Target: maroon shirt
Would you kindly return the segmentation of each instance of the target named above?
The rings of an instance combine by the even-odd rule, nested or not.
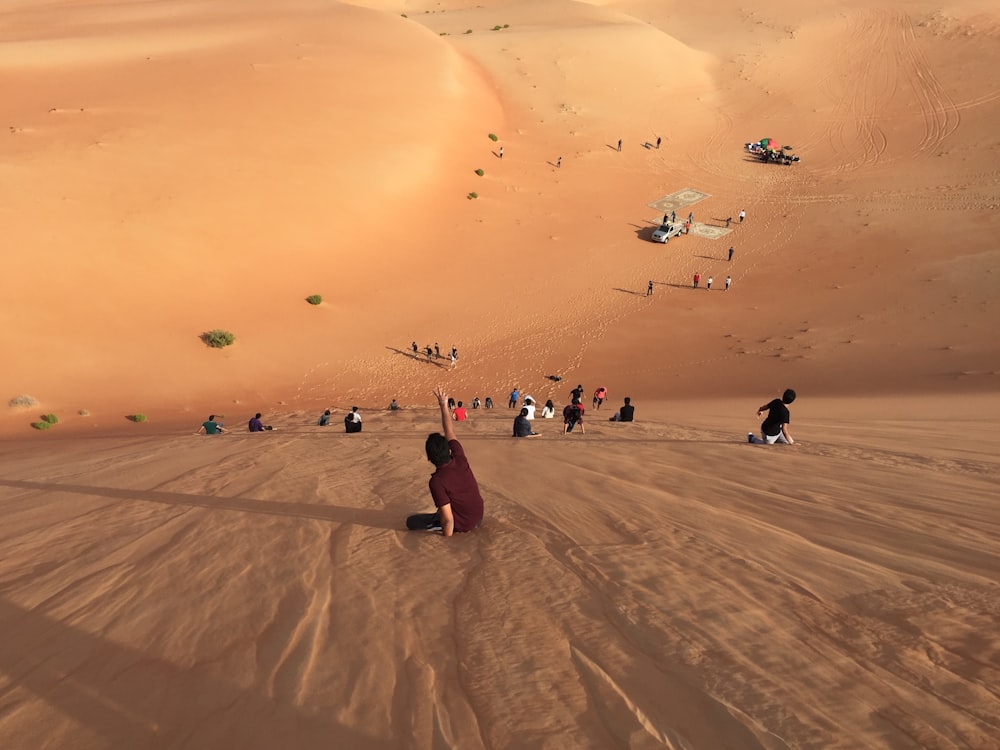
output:
[[[473,530],[481,523],[484,513],[484,505],[477,483],[460,442],[452,439],[449,443],[453,459],[448,463],[437,468],[430,478],[429,487],[436,507],[450,504],[454,519],[454,530],[459,533]]]

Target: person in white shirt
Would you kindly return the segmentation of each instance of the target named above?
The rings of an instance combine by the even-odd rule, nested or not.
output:
[[[546,403],[542,409],[541,414],[542,418],[550,419],[554,417],[555,412],[554,405],[550,398]]]
[[[525,399],[523,408],[528,411],[525,415],[528,420],[533,420],[535,415],[535,408],[534,400],[530,396]]]

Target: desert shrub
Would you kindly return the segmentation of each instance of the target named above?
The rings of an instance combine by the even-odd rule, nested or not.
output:
[[[41,415],[41,420],[51,425],[56,425],[59,421],[57,416],[53,413]]]
[[[30,408],[38,405],[38,400],[29,395],[23,394],[10,399],[8,403],[10,408]]]
[[[38,421],[30,423],[34,429],[41,430],[46,430],[52,428],[52,423],[45,421]]]
[[[317,305],[321,304],[322,300],[322,295],[314,294],[307,297],[306,300],[309,304],[313,305]]]
[[[491,133],[487,135],[491,140],[495,142],[498,141],[498,136],[495,134]]]
[[[463,33],[467,34],[471,34],[472,33],[472,29],[468,29]]]
[[[220,329],[213,329],[213,330],[203,333],[200,338],[208,346],[214,348],[221,348],[233,344],[235,340],[235,336],[231,332]]]
[[[470,200],[478,198],[478,193],[474,192],[469,192],[467,198]]]
[[[504,29],[509,28],[509,24],[503,24],[503,27]]]
[[[141,423],[147,421],[147,416],[141,413],[135,413],[137,414],[128,415],[126,418],[130,421],[137,423]]]
[[[501,30],[502,27],[499,25],[495,25],[491,30],[495,31],[497,30]]]
[[[475,172],[478,176],[484,176],[484,170],[482,169],[476,169]]]
[[[402,18],[408,18],[407,14],[403,13],[401,15]]]

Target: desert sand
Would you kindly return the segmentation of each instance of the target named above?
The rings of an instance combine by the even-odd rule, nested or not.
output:
[[[0,743],[3,748],[886,748],[1000,748],[1000,351],[997,346],[1000,176],[1000,14],[992,3],[735,3],[394,1],[0,2],[1,215],[5,249],[0,291],[0,472]],[[452,538],[401,531],[406,514],[431,509],[422,440],[439,426],[430,390],[437,385],[461,400],[491,396],[499,407],[457,426],[487,503],[484,527]],[[506,395],[513,386],[562,406],[574,384],[610,389],[609,404],[587,421],[587,435],[562,435],[559,420],[537,420],[539,439],[512,441]],[[747,446],[757,406],[793,386],[792,446]],[[802,161],[787,167],[753,160],[743,145],[766,136],[791,146]],[[692,233],[661,245],[648,241],[667,207],[695,218]],[[460,350],[457,364],[411,355],[410,342]],[[605,421],[626,394],[638,405],[634,425]],[[356,403],[366,419],[362,434],[345,436],[339,420]],[[208,413],[222,414],[230,435],[194,436]],[[198,338],[216,327],[234,332],[234,345],[213,350]],[[249,436],[244,424],[258,410],[276,431]],[[50,430],[31,429],[44,413],[59,416]],[[325,407],[334,409],[334,426],[314,426]]]

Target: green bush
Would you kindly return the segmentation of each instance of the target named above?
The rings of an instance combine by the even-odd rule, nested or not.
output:
[[[469,192],[467,198],[470,200],[478,198],[478,193],[474,192]]]
[[[220,329],[214,329],[214,330],[203,333],[200,338],[208,346],[214,348],[222,348],[233,344],[235,340],[235,336],[231,332]]]
[[[484,170],[480,169],[476,169],[475,172],[478,176],[484,176]]]
[[[504,29],[509,28],[509,24],[504,24],[503,27]]]
[[[495,31],[497,30],[501,30],[502,27],[499,25],[495,25],[491,30]]]
[[[463,33],[467,34],[471,34],[472,33],[472,29],[468,29]]]
[[[38,421],[36,422],[32,422],[31,425],[34,429],[41,430],[46,430],[51,428],[52,423],[45,421]]]
[[[495,142],[498,141],[498,136],[492,133],[491,133],[487,135],[491,140]]]
[[[318,305],[322,303],[322,296],[317,294],[307,296],[306,300],[309,304],[314,305]]]
[[[51,413],[42,415],[41,420],[51,425],[57,424],[59,421],[57,415]]]
[[[147,421],[147,416],[141,413],[135,413],[137,414],[128,415],[126,418],[130,421],[137,423],[141,423]]]

